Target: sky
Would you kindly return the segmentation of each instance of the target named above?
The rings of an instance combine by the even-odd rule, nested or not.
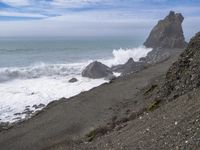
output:
[[[157,22],[160,19],[164,18],[169,12],[171,10],[182,13],[185,18],[183,25],[184,32],[187,40],[188,39],[200,30],[200,0],[0,0],[0,37],[8,37],[12,36],[23,37],[42,37],[77,36],[147,36],[152,28]]]

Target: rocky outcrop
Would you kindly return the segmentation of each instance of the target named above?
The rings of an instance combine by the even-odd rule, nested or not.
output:
[[[195,37],[192,38],[186,50],[182,53],[177,62],[174,63],[170,68],[166,75],[166,79],[163,92],[168,96],[177,97],[187,92],[197,88],[200,87],[200,32],[198,33],[197,33]]]
[[[144,67],[144,63],[142,62],[136,62],[132,59],[134,58],[130,58],[125,64],[121,65],[114,66],[111,68],[113,72],[119,72],[123,74],[126,74],[136,72],[143,69]]]
[[[112,70],[107,66],[97,61],[90,63],[82,72],[82,76],[85,77],[96,79],[101,78],[107,78],[105,77],[113,75]]]
[[[153,28],[149,36],[145,42],[144,44],[146,47],[157,48],[183,48],[185,47],[187,43],[186,44],[185,40],[182,27],[182,23],[184,19],[184,18],[181,13],[176,13],[172,11],[170,11],[169,15],[165,17],[165,19],[159,21],[157,25]]]
[[[146,57],[141,58],[140,61],[145,62],[143,63],[154,65],[152,64],[160,63],[170,58],[170,56],[172,52],[171,50],[167,49],[161,49],[163,50],[159,49],[154,49],[154,50],[148,53]]]

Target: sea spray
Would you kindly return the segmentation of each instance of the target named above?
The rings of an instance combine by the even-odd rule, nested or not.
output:
[[[135,62],[136,61],[139,61],[140,58],[144,57],[151,51],[153,50],[151,48],[147,48],[143,46],[140,46],[140,47],[129,49],[122,49],[122,48],[115,50],[113,50],[112,55],[113,53],[113,57],[110,59],[106,60],[102,60],[102,62],[109,66],[123,64],[127,62],[129,58],[133,58]]]

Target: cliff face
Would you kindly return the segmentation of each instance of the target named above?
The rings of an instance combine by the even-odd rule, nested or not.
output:
[[[166,79],[164,87],[165,92],[167,95],[178,96],[182,95],[187,92],[197,88],[200,87],[200,32],[193,37],[189,43],[188,47],[186,49],[181,55],[177,61],[172,65],[166,75]]]
[[[145,42],[144,44],[146,47],[157,48],[183,48],[185,47],[187,43],[186,44],[185,40],[182,27],[182,23],[184,19],[184,18],[182,15],[182,14],[171,11],[168,16],[166,16],[164,20],[160,20],[157,25],[153,28],[149,36]]]

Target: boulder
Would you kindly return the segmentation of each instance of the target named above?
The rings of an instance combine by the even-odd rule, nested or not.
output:
[[[175,97],[180,96],[194,89],[196,89],[200,87],[200,32],[196,34],[196,36],[191,39],[188,46],[185,51],[181,54],[179,58],[169,69],[167,73],[163,90],[164,94],[167,96]]]
[[[77,82],[78,80],[75,78],[70,79],[68,82],[73,83]]]
[[[121,65],[113,66],[112,69],[113,72],[119,72],[123,74],[126,74],[136,72],[142,70],[144,67],[144,63],[142,62],[136,62],[132,59],[134,58],[130,58],[125,64]]]
[[[84,77],[93,78],[91,79],[106,78],[108,76],[113,75],[113,73],[111,69],[107,66],[97,61],[95,61],[91,63],[82,71],[82,76]]]
[[[175,13],[174,11],[170,11],[169,15],[164,18],[164,19],[159,21],[157,25],[154,27],[150,33],[149,37],[147,39],[144,43],[144,44],[146,47],[150,47],[154,49],[157,48],[185,48],[187,44],[185,41],[185,40],[182,27],[182,23],[184,19],[184,17],[179,13]]]

